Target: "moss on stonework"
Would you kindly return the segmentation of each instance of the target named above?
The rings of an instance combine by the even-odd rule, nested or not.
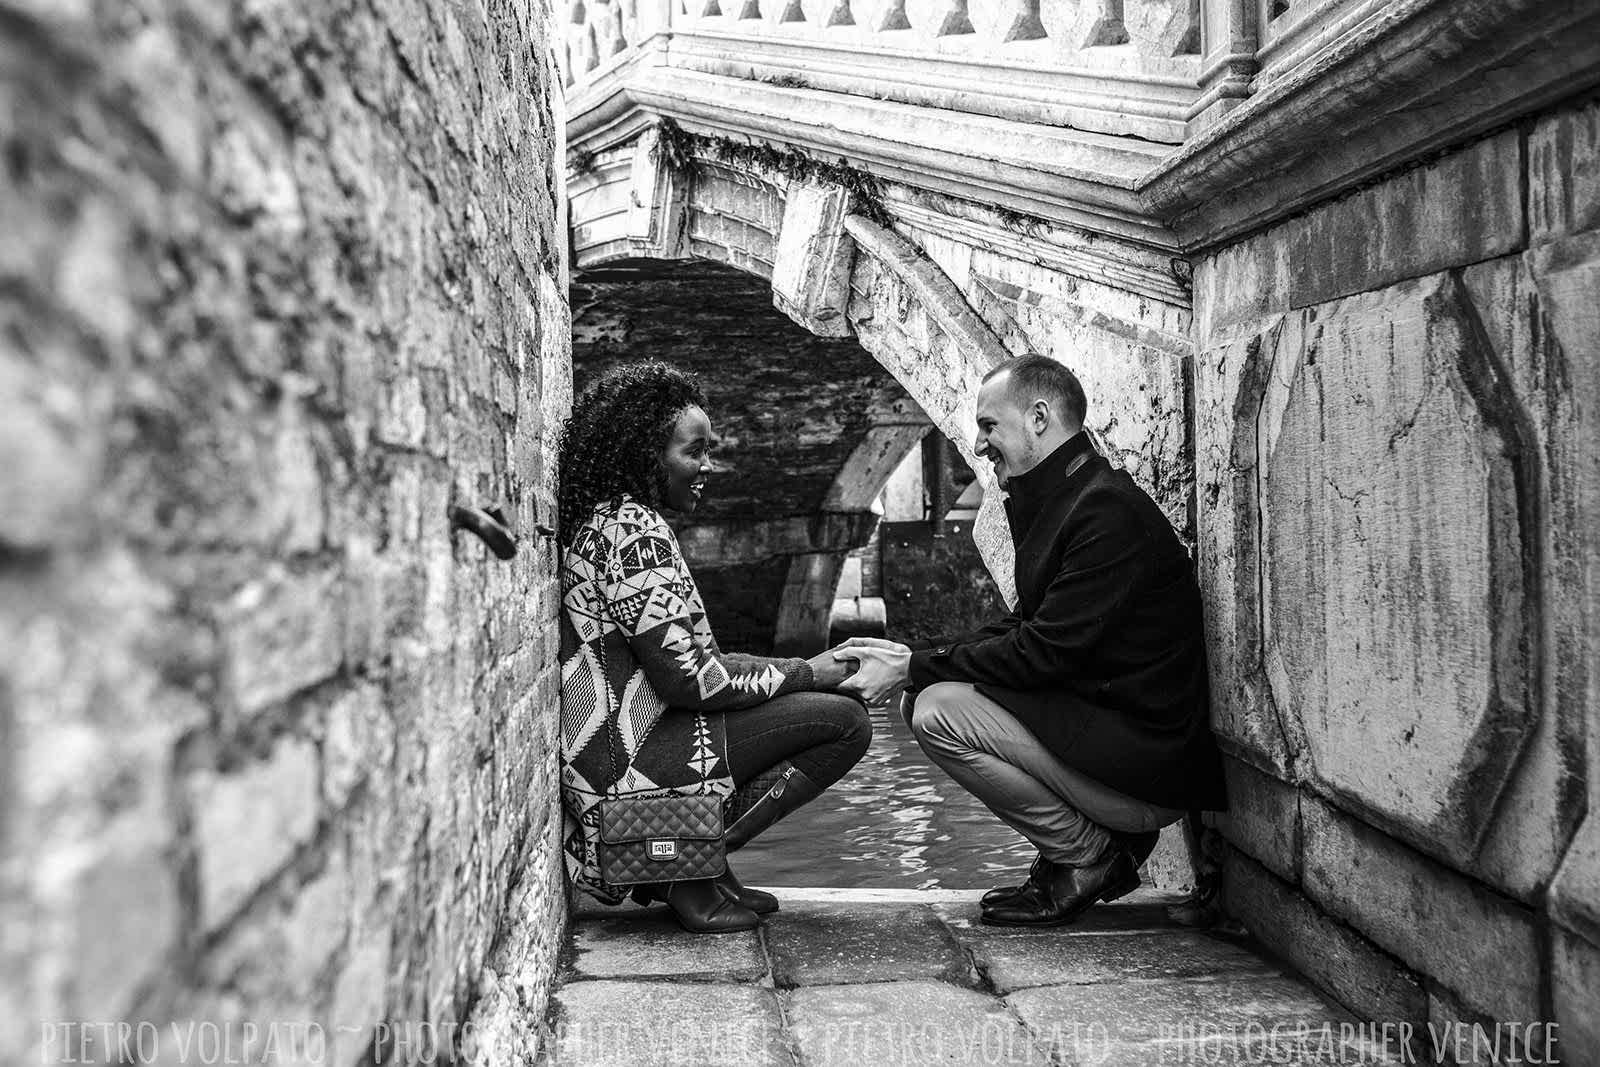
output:
[[[701,139],[685,131],[671,119],[662,119],[657,128],[657,140],[651,155],[673,172],[692,173],[696,166],[694,155],[696,144]]]
[[[658,127],[657,158],[671,169],[692,174],[701,158],[709,158],[721,163],[774,172],[792,180],[807,180],[835,184],[851,193],[851,211],[882,227],[892,227],[894,219],[884,203],[882,185],[870,172],[849,165],[841,158],[837,164],[821,160],[792,145],[778,146],[762,142],[739,141],[723,136],[710,136],[688,133],[670,119],[663,119]]]
[[[1037,236],[1046,228],[1043,220],[1000,204],[987,205],[996,214],[1003,225],[1015,232],[1028,236]]]

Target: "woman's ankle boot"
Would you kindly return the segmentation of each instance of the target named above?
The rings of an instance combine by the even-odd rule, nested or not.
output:
[[[759,915],[769,914],[779,910],[779,903],[776,897],[770,893],[744,886],[730,866],[714,880],[721,891],[730,898]]]
[[[699,879],[673,883],[665,889],[665,900],[685,930],[697,933],[731,932],[756,928],[759,923],[757,913],[730,898],[719,887],[715,879]]]

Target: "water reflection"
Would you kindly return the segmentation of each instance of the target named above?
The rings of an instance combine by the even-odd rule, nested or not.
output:
[[[1031,846],[925,758],[899,713],[873,712],[874,741],[858,766],[819,799],[778,824],[737,854],[736,870],[749,884],[796,887],[832,887],[985,889],[1020,877],[1035,855]]]

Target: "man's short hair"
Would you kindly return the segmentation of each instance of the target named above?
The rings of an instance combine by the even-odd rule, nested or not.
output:
[[[1026,405],[1042,397],[1061,415],[1066,426],[1083,426],[1087,408],[1086,396],[1081,384],[1073,372],[1063,364],[1039,354],[1028,354],[998,365],[984,376],[984,383],[1003,373],[1008,373],[1007,392],[1021,405]]]

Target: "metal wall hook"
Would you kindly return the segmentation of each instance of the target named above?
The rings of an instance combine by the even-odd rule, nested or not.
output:
[[[449,505],[446,510],[452,531],[465,528],[474,534],[501,560],[513,559],[517,553],[517,543],[510,524],[499,507],[487,508],[465,507],[457,505]]]

